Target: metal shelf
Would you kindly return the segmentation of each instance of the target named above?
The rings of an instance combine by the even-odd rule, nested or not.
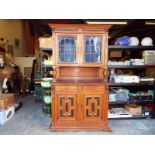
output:
[[[40,48],[41,51],[52,51],[52,48]]]
[[[46,68],[47,67],[51,67],[52,69],[52,65],[47,65],[41,64],[43,65],[41,66]]]
[[[139,83],[109,83],[109,86],[154,86],[154,82],[141,82]]]
[[[126,105],[124,104],[137,103],[143,104],[152,103],[152,105],[154,101],[152,100],[130,100],[126,101],[109,101],[110,106],[111,105],[119,104],[123,104]]]
[[[107,118],[110,119],[114,120],[125,119],[142,119],[155,118],[155,107],[154,102],[155,104],[155,99],[152,100],[134,100],[124,101],[120,101],[110,102],[109,100],[109,105],[113,106],[116,105],[116,106],[119,105],[135,103],[140,104],[146,104],[148,103],[153,104],[152,116],[139,116],[127,117],[111,118]],[[155,46],[119,46],[109,45],[108,47],[109,53],[111,52],[115,52],[119,51],[123,52],[127,51],[132,52],[141,52],[145,50],[155,50]],[[154,89],[155,90],[155,83],[154,81],[150,81],[150,82],[131,83],[109,83],[109,87],[130,87],[137,88],[135,87],[141,88],[145,87],[148,88],[150,87]],[[140,69],[151,68],[155,68],[155,65],[134,65],[130,66],[126,65],[110,65],[109,64],[108,69]],[[155,91],[154,92],[154,97],[155,95]]]
[[[131,69],[130,68],[132,69],[135,68],[139,69],[137,68],[143,68],[141,69],[146,68],[155,68],[155,65],[109,65],[108,67],[109,69],[113,69],[117,68],[115,69],[119,68],[123,68],[122,69],[127,68]]]
[[[155,46],[119,46],[109,45],[108,48],[110,50],[155,50]]]
[[[41,84],[41,79],[34,79],[34,83],[37,84]]]
[[[151,116],[133,116],[131,117],[120,117],[116,118],[118,117],[114,118],[107,118],[110,120],[114,120],[119,119],[117,120],[130,119],[151,119]]]

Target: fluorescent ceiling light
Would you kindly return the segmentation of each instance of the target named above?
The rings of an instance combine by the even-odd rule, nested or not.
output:
[[[126,25],[128,23],[125,21],[86,21],[87,24],[103,24],[116,25]]]
[[[146,20],[145,25],[155,25],[155,21],[147,21]]]

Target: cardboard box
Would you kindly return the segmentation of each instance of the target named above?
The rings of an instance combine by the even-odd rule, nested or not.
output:
[[[24,67],[24,76],[26,76],[30,78],[31,78],[32,71],[32,67]]]
[[[134,104],[129,104],[131,105],[125,105],[125,109],[134,116],[138,116],[142,115],[142,106]]]
[[[15,109],[14,106],[10,106],[7,110],[0,110],[0,124],[2,125],[8,121],[14,114],[15,113]]]
[[[1,110],[5,110],[9,108],[8,107],[14,104],[14,94],[0,94],[0,108]]]
[[[39,40],[39,44],[40,48],[52,48],[52,37],[48,37],[44,36],[46,37],[40,37]]]
[[[145,64],[150,65],[154,65],[155,63],[155,50],[148,50],[144,51],[144,60]]]
[[[110,54],[110,58],[114,57],[114,58],[118,57],[118,58],[122,57],[122,51],[121,50],[119,51],[111,51]]]

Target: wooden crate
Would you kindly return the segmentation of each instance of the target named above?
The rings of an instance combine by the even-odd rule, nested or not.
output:
[[[14,94],[0,94],[0,109],[7,110],[9,106],[13,105],[14,103]]]

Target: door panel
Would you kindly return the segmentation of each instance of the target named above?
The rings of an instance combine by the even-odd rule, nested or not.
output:
[[[57,99],[57,103],[56,106],[57,104],[56,110],[57,108],[57,121],[60,120],[60,121],[63,120],[70,121],[68,120],[77,121],[77,95],[75,94],[58,94],[56,95]]]
[[[82,104],[81,108],[82,107],[83,114],[82,119],[84,121],[89,122],[93,121],[92,122],[99,120],[97,121],[101,121],[103,119],[102,115],[103,117],[103,95],[99,94],[84,94],[83,97],[83,102],[80,104]]]
[[[58,98],[60,99],[60,118],[66,118],[71,117],[69,118],[74,118],[74,114],[75,115],[74,113],[74,108],[75,110],[74,105],[75,103],[74,98],[75,97],[67,97],[69,98],[63,97]]]
[[[86,97],[86,117],[93,117],[94,118],[95,117],[99,117],[100,115],[100,97]]]

